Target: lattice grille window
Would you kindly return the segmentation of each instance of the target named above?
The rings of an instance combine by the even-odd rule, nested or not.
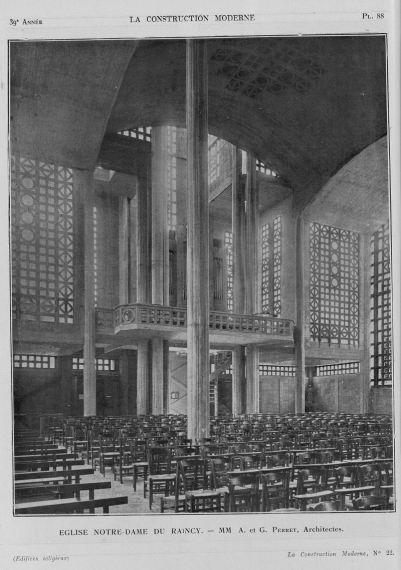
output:
[[[276,217],[273,222],[273,313],[276,317],[281,314],[281,275],[282,253],[282,230],[281,217]]]
[[[262,225],[262,291],[261,293],[262,313],[266,314],[270,313],[270,248],[269,223]]]
[[[118,134],[141,140],[145,140],[150,141],[151,139],[151,127],[140,127],[136,128],[133,128],[122,131],[119,131]]]
[[[226,249],[227,278],[227,310],[231,312],[233,311],[234,301],[234,276],[233,253],[233,236],[232,232],[226,231],[224,238],[224,242]]]
[[[316,223],[310,223],[310,330],[312,340],[332,344],[357,346],[359,341],[359,234],[348,230],[344,230]]]
[[[208,166],[209,184],[215,182],[219,177],[221,173],[221,154],[222,140],[210,135],[209,136]]]
[[[278,174],[275,172],[270,168],[259,160],[257,158],[256,161],[256,170],[265,174],[270,175],[268,176],[278,177]]]
[[[116,371],[117,369],[116,364],[116,360],[112,359],[104,359],[96,358],[96,369],[99,371]],[[72,370],[83,370],[84,366],[84,359],[82,358],[72,357]]]
[[[282,226],[281,217],[279,216],[273,220],[273,224],[266,223],[262,227],[262,274],[261,293],[262,313],[277,316],[281,315],[281,279],[282,257]]]
[[[43,355],[28,355],[14,354],[14,368],[47,369],[55,369],[56,365],[55,361],[56,361],[55,357],[51,356]]]
[[[12,242],[12,279],[13,317],[21,320],[68,324],[73,323],[74,309],[73,211],[73,177],[71,169],[45,163],[17,156],[12,158],[11,184]]]
[[[296,367],[292,366],[275,365],[265,364],[259,364],[259,376],[280,376],[295,377],[296,371]]]
[[[371,268],[370,291],[370,357],[371,383],[376,386],[387,386],[392,384],[392,338],[391,329],[392,325],[391,318],[391,267],[390,252],[389,227],[386,223],[378,231],[374,233],[371,239]]]
[[[360,362],[348,362],[346,363],[340,363],[328,365],[318,366],[316,369],[316,376],[344,375],[347,374],[356,374],[360,372]]]

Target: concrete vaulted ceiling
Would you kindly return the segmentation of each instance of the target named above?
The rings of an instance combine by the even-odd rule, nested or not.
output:
[[[294,204],[300,210],[310,201],[334,172],[365,148],[387,133],[385,37],[345,37],[212,39],[208,41],[209,69],[209,132],[251,152],[276,171],[294,189]],[[185,126],[185,40],[143,40],[138,42],[131,41],[14,43],[11,47],[11,140],[23,151],[70,166],[86,168],[94,165],[104,135],[137,126],[168,125]]]
[[[44,41],[38,42],[11,42],[10,47],[10,136],[11,146],[30,157],[75,168],[94,168],[109,116],[126,69],[136,48],[137,42],[93,41],[82,42]]]

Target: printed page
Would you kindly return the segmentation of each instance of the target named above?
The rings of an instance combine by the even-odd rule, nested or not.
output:
[[[369,412],[378,415],[398,442],[400,434],[400,224],[400,14],[397,0],[237,1],[169,2],[29,2],[21,0],[4,4],[0,20],[1,144],[1,275],[3,391],[1,406],[0,560],[2,568],[170,568],[302,568],[400,568],[400,514],[396,491],[400,468],[399,444],[378,465],[393,465],[394,483],[383,479],[381,510],[353,510],[350,496],[326,494],[350,510],[320,512],[311,510],[308,499],[297,498],[296,508],[267,512],[190,512],[160,511],[164,495],[155,495],[151,511],[139,492],[134,494],[132,473],[115,485],[113,495],[130,495],[119,511],[63,514],[19,514],[14,483],[18,471],[18,429],[30,420],[47,435],[52,416],[136,416],[141,388],[126,371],[141,364],[138,347],[153,326],[149,320],[139,336],[130,298],[120,276],[146,312],[146,296],[139,297],[144,284],[132,268],[151,266],[154,305],[168,305],[169,338],[169,372],[162,403],[152,391],[152,406],[176,417],[184,412],[202,422],[181,368],[187,362],[187,336],[173,320],[171,306],[187,311],[187,278],[179,271],[180,260],[197,260],[187,249],[186,231],[195,241],[208,226],[212,237],[209,259],[210,348],[217,383],[211,383],[208,395],[213,425],[235,406],[257,411],[261,417],[290,417],[296,410],[349,415]],[[208,76],[209,221],[189,211],[176,182],[186,177],[186,143],[188,76],[197,84]],[[93,414],[87,403],[83,357],[90,350],[84,302],[96,312],[97,406]],[[160,238],[155,220],[142,235],[153,237],[142,247],[124,245],[124,219],[146,225],[146,211],[169,227],[164,263],[152,252]],[[235,342],[255,364],[255,386],[234,384],[239,351],[224,368],[217,355],[236,350]],[[236,163],[239,177],[226,180],[216,154],[219,144]],[[207,46],[207,72],[187,62],[193,46]],[[162,197],[143,205],[145,168]],[[235,333],[217,327],[230,313],[247,316]],[[370,426],[348,439],[380,447],[380,433],[369,433]],[[259,194],[256,205],[246,198],[249,174],[252,164]],[[252,206],[259,221],[254,234],[260,245],[255,253],[249,240]],[[259,327],[279,326],[284,330],[264,343]],[[194,295],[202,303],[202,278],[193,264]],[[157,152],[166,172],[145,161]],[[158,300],[158,270],[167,283]],[[108,382],[119,384],[118,401],[108,390]],[[108,466],[104,478],[97,469],[98,482],[114,479]],[[299,470],[294,452],[288,469]],[[106,220],[100,207],[107,202],[110,214]],[[193,121],[205,106],[201,97]],[[244,336],[242,341],[231,341],[230,333]],[[193,196],[189,181],[182,195]],[[176,271],[176,285],[166,277]],[[107,264],[99,251],[109,251]],[[86,226],[89,208],[94,215]],[[342,425],[331,427],[339,435]]]

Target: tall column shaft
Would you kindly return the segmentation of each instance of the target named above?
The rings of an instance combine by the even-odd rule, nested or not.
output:
[[[129,200],[129,224],[128,241],[129,271],[128,280],[129,284],[128,297],[128,303],[137,303],[137,298],[138,272],[137,257],[138,253],[137,240],[137,227],[136,227],[138,216],[137,209],[138,199],[137,195]],[[138,184],[136,179],[136,187],[138,190]]]
[[[152,303],[161,305],[168,304],[169,300],[168,289],[168,246],[167,223],[167,194],[168,174],[168,156],[166,148],[167,141],[165,134],[166,127],[156,127],[152,129],[152,180],[151,184],[152,192],[151,211],[152,209],[151,224],[152,235],[151,246],[152,255],[151,264]]]
[[[139,340],[137,346],[137,415],[147,415],[149,408],[149,340]]]
[[[119,304],[127,304],[129,300],[130,272],[130,262],[129,258],[130,248],[130,238],[129,233],[130,229],[129,218],[129,199],[126,197],[119,197],[119,217],[120,221],[119,230]]]
[[[120,375],[121,397],[120,412],[122,415],[126,415],[130,414],[129,403],[129,371],[128,352],[126,349],[120,357]]]
[[[305,411],[305,280],[304,276],[305,260],[305,226],[303,218],[298,217],[297,222],[296,259],[296,294],[297,308],[296,310],[297,320],[294,333],[295,341],[295,363],[296,367],[295,388],[295,413],[301,413]]]
[[[259,347],[252,345],[248,345],[246,353],[246,371],[247,381],[246,410],[248,414],[252,414],[259,413]]]
[[[151,275],[150,270],[151,248],[151,222],[150,218],[151,210],[150,164],[145,164],[138,178],[136,207],[135,230],[137,279],[136,294],[136,303],[151,303]],[[149,359],[149,340],[139,340],[137,347],[137,415],[146,415],[149,411],[149,387],[150,382]]]
[[[232,414],[242,414],[244,411],[244,395],[245,377],[246,373],[245,368],[245,346],[236,346],[232,353],[233,359],[232,393]]]
[[[164,413],[164,408],[163,404],[164,396],[164,352],[163,339],[159,338],[153,338],[152,341],[152,414],[159,415]]]
[[[246,206],[245,217],[246,225],[244,249],[245,247],[245,273],[246,277],[245,288],[245,314],[254,314],[258,308],[258,281],[257,283],[258,250],[259,203],[258,192],[256,181],[256,159],[247,152],[246,160],[247,166],[247,171],[245,189],[245,202]]]
[[[84,215],[85,219],[84,234],[84,254],[85,258],[84,273],[85,284],[84,289],[84,348],[83,352],[84,364],[83,376],[84,398],[84,416],[92,416],[96,415],[96,359],[95,338],[96,334],[95,321],[94,273],[94,195],[93,172],[88,171],[84,171],[77,175],[81,177],[84,194]]]
[[[232,185],[232,222],[233,244],[233,258],[234,274],[233,278],[234,300],[233,305],[235,313],[244,314],[245,310],[246,288],[246,221],[245,198],[245,189],[242,174],[242,155],[239,149],[233,147],[233,162]]]
[[[187,136],[188,232],[188,247],[187,256],[188,278],[188,323],[187,327],[188,349],[188,437],[194,440],[209,435],[209,375],[210,371],[209,350],[209,290],[208,286],[209,266],[209,227],[208,192],[208,100],[207,45],[205,41],[189,39],[187,43],[187,68],[186,102]]]
[[[138,177],[137,194],[136,223],[136,239],[137,281],[137,303],[149,303],[151,299],[150,263],[151,255],[151,225],[150,221],[151,207],[150,178],[150,168],[140,177]]]

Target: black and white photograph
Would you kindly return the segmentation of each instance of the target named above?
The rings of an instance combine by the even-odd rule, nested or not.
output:
[[[131,26],[129,36],[76,33],[72,38],[41,32],[7,38],[8,105],[7,187],[9,271],[9,311],[4,329],[10,337],[11,378],[5,375],[12,424],[6,428],[11,453],[12,501],[7,507],[13,525],[54,527],[57,536],[54,562],[63,565],[62,541],[101,535],[104,547],[121,535],[132,540],[167,540],[166,535],[189,535],[188,542],[220,536],[217,551],[237,533],[258,533],[257,551],[266,532],[287,558],[369,556],[368,570],[376,563],[392,570],[398,551],[377,549],[362,528],[398,525],[396,484],[398,405],[394,307],[399,307],[397,216],[399,198],[394,199],[391,108],[397,103],[390,88],[392,56],[386,32],[276,33],[272,24],[263,32],[251,33],[255,14],[216,16],[200,9],[124,16]],[[302,539],[322,538],[321,553],[286,550],[283,539]],[[357,553],[348,540],[337,553],[329,544],[355,525],[362,545]],[[138,24],[172,28],[167,36],[134,32]],[[226,22],[244,27],[244,31],[224,34],[216,30]],[[361,18],[381,20],[380,12],[366,12]],[[198,34],[173,31],[197,25]],[[18,31],[18,19],[9,22]]]
[[[384,35],[373,36],[200,38],[175,40],[10,42],[10,121],[15,500],[15,514],[54,514],[102,510],[106,513],[320,511],[393,509],[392,344],[387,117],[386,44]]]

